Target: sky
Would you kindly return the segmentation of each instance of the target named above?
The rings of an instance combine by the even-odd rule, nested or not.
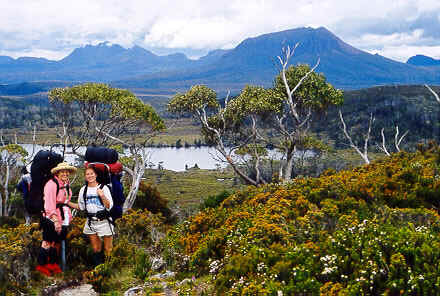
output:
[[[362,50],[403,62],[413,55],[421,54],[440,59],[440,0],[287,0],[184,0],[123,0],[74,0],[0,0],[0,55],[7,55],[15,58],[25,56],[42,57],[54,60],[59,60],[71,53],[74,49],[89,44],[95,45],[105,41],[128,48],[138,45],[160,55],[181,52],[192,58],[197,58],[206,54],[211,50],[233,48],[246,38],[253,37],[268,33],[301,27],[325,27],[347,43]]]

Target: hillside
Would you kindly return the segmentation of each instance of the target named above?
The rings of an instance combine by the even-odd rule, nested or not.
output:
[[[6,294],[40,294],[43,287],[76,281],[80,278],[101,293],[124,293],[130,287],[137,287],[146,294],[166,291],[192,295],[439,295],[440,219],[437,210],[440,205],[439,147],[435,145],[421,146],[416,153],[402,152],[376,161],[369,165],[339,172],[328,171],[318,178],[297,178],[286,184],[271,184],[259,187],[250,186],[229,196],[223,194],[204,202],[204,210],[175,226],[167,225],[161,215],[154,215],[145,210],[128,211],[118,223],[118,235],[111,259],[90,271],[88,243],[81,233],[85,219],[81,216],[74,219],[68,245],[69,271],[55,279],[44,278],[31,271],[34,265],[41,235],[38,225],[13,225],[13,219],[2,219],[0,225],[0,268],[6,272],[0,273],[0,292]],[[140,198],[149,198],[146,190]]]
[[[361,140],[362,135],[366,132],[370,113],[374,114],[375,120],[372,132],[372,145],[373,151],[376,143],[382,143],[380,130],[385,127],[385,134],[390,148],[395,136],[395,125],[399,126],[400,136],[409,129],[409,132],[400,146],[409,149],[414,149],[416,143],[427,141],[431,139],[440,140],[440,119],[439,115],[440,105],[426,88],[420,85],[403,85],[401,86],[386,86],[348,91],[344,91],[344,104],[340,107],[345,120],[356,140]],[[21,128],[30,126],[45,127],[50,127],[55,124],[53,115],[50,111],[46,94],[44,92],[30,95],[0,96],[0,128]],[[341,131],[341,125],[338,114],[338,108],[329,110],[312,124],[312,131],[321,138],[330,140],[336,148],[347,148],[347,142]],[[166,105],[173,94],[152,93],[146,94],[151,91],[140,89],[132,90],[144,101],[150,104],[167,120],[170,116],[166,111]],[[188,126],[187,129],[197,132],[194,126]],[[440,87],[432,87],[439,93]],[[47,88],[42,83],[38,88]],[[16,91],[16,87],[11,89]]]
[[[440,64],[440,60],[437,60],[433,58],[423,55],[415,55],[417,56],[410,57],[407,62],[407,64],[409,64],[417,66],[439,66]]]
[[[233,91],[240,89],[246,84],[254,84],[266,86],[270,86],[279,68],[277,56],[282,55],[281,47],[299,45],[292,59],[291,64],[305,63],[313,66],[320,57],[320,64],[316,71],[324,74],[329,82],[338,88],[349,89],[365,88],[377,85],[402,84],[439,83],[439,71],[433,68],[426,68],[398,62],[378,55],[373,55],[355,48],[346,43],[325,28],[321,27],[317,29],[309,28],[301,28],[266,34],[253,38],[246,39],[233,49],[225,53],[215,62],[204,67],[182,72],[155,74],[116,82],[117,85],[131,87],[135,86],[171,88],[187,88],[194,84],[206,84],[215,89],[227,86]]]
[[[384,128],[388,146],[393,150],[394,138],[396,131],[395,127],[399,126],[400,135],[409,130],[401,146],[409,149],[414,149],[415,143],[426,142],[432,139],[440,141],[440,105],[428,89],[421,85],[405,86],[384,86],[344,92],[344,104],[340,107],[347,125],[354,138],[363,146],[363,135],[367,132],[370,114],[374,116],[375,120],[372,127],[372,138],[370,142],[373,147],[382,143],[381,129]],[[333,108],[313,124],[313,131],[330,139],[337,148],[346,148],[348,143],[341,130],[342,126],[338,114],[339,108]],[[440,93],[440,87],[434,87],[436,92]]]
[[[199,277],[209,276],[217,293],[223,295],[436,295],[440,292],[438,266],[440,255],[440,218],[437,213],[440,197],[440,181],[438,177],[439,146],[422,147],[417,153],[401,153],[349,171],[328,172],[319,178],[298,178],[287,184],[273,184],[256,188],[252,187],[232,195],[215,207],[204,210],[176,228],[168,236],[165,252],[178,270],[192,273]]]

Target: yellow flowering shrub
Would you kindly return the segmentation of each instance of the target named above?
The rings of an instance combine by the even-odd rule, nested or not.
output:
[[[440,274],[436,268],[440,255],[440,218],[436,210],[440,207],[440,150],[436,145],[413,153],[401,152],[354,169],[337,172],[327,172],[318,178],[298,178],[286,184],[271,184],[259,187],[250,186],[229,196],[217,207],[202,211],[192,218],[172,230],[169,235],[180,243],[174,245],[176,254],[182,254],[190,259],[186,269],[201,275],[211,275],[218,293],[228,295],[250,295],[254,293],[268,295],[377,295],[400,295],[402,290],[404,295],[440,294]]]

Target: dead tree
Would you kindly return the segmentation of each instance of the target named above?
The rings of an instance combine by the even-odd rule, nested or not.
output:
[[[362,158],[366,164],[367,164],[371,163],[368,157],[368,143],[370,139],[371,130],[374,119],[374,118],[371,112],[369,121],[368,130],[366,134],[364,136],[364,144],[363,151],[356,145],[349,134],[347,130],[347,128],[342,115],[342,113],[339,109],[339,115],[343,128],[342,127],[345,136],[349,141],[350,147],[352,147]]]

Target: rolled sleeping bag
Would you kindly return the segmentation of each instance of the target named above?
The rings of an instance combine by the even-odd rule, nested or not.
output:
[[[118,152],[115,150],[110,148],[104,147],[87,147],[87,149],[85,155],[85,160],[88,162],[99,162],[108,164],[112,164],[117,162],[118,160]]]
[[[84,165],[85,168],[89,168],[87,167],[92,164],[97,169],[100,171],[105,172],[107,171],[106,165],[111,174],[118,174],[122,173],[122,169],[123,167],[121,163],[119,162],[112,163],[108,164],[106,164],[99,162],[85,162]]]

